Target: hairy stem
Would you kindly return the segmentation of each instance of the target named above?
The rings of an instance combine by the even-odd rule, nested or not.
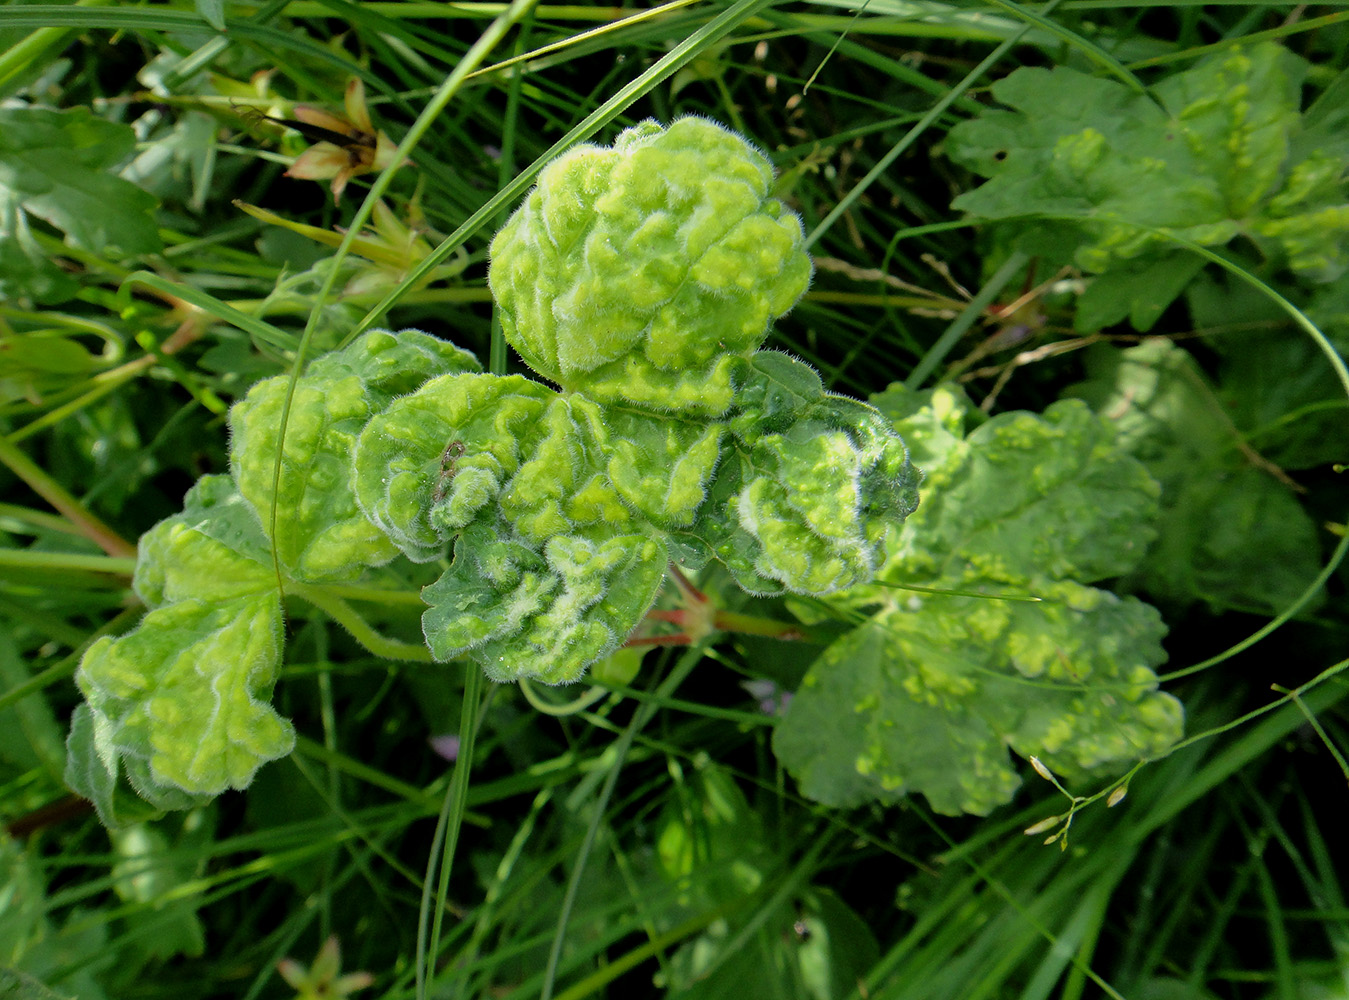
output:
[[[289,592],[306,600],[323,611],[344,628],[363,646],[376,656],[386,659],[422,662],[434,662],[430,652],[424,645],[404,642],[388,638],[380,634],[344,600],[321,588],[292,582],[289,587]]]

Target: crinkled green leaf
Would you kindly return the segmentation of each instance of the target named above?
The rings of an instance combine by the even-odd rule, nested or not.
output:
[[[789,309],[807,288],[811,270],[799,219],[768,194],[773,182],[773,166],[742,138],[703,118],[682,118],[665,128],[649,120],[623,132],[611,148],[580,145],[547,166],[529,196],[494,239],[489,280],[507,338],[534,370],[568,389],[580,390],[599,402],[631,402],[645,408],[718,415],[732,404],[737,371],[767,335],[770,323]]]
[[[657,417],[606,406],[603,421],[610,450],[607,470],[615,489],[624,502],[653,524],[664,529],[687,527],[691,524],[706,497],[707,489],[720,458],[725,426],[717,422],[709,423]]]
[[[1007,218],[1040,212],[1081,217],[1092,236],[1078,251],[1080,265],[1101,271],[1115,258],[1133,257],[1159,239],[1129,223],[1172,230],[1202,244],[1224,243],[1238,233],[1240,223],[1275,192],[1299,116],[1299,86],[1306,64],[1272,42],[1245,51],[1234,48],[1160,82],[1152,95],[1136,93],[1118,81],[1092,77],[1070,68],[1020,68],[993,86],[994,97],[1016,111],[991,111],[952,130],[947,150],[953,158],[991,179],[956,199],[953,206],[987,218]]]
[[[141,796],[170,808],[182,808],[182,799],[245,788],[260,765],[289,753],[294,745],[293,728],[268,705],[280,662],[281,608],[274,592],[211,600],[187,599],[150,611],[135,631],[118,638],[102,637],[87,650],[75,678],[91,712],[93,744],[108,779],[91,776],[89,783],[105,791],[123,770]]]
[[[817,375],[803,364],[780,354],[759,354],[728,425],[732,433],[700,519],[686,532],[674,533],[681,544],[703,549],[725,563],[741,586],[754,593],[798,592],[824,594],[871,580],[879,561],[888,529],[903,520],[916,505],[918,474],[910,464],[904,442],[878,411],[859,401],[824,393]]]
[[[338,377],[349,374],[361,379],[376,411],[382,410],[392,399],[414,391],[431,378],[445,374],[481,371],[481,365],[473,354],[449,342],[414,329],[395,331],[369,330],[341,349],[315,359],[305,374],[316,379]]]
[[[355,450],[353,483],[357,502],[367,518],[405,554],[418,562],[437,558],[451,537],[486,509],[491,514],[503,488],[517,472],[524,458],[540,439],[539,422],[556,393],[519,376],[460,374],[443,376],[394,401],[364,427]]]
[[[1163,507],[1159,536],[1131,583],[1172,604],[1183,605],[1202,600],[1215,610],[1230,608],[1277,613],[1300,594],[1320,570],[1316,526],[1289,488],[1266,470],[1251,467],[1240,449],[1226,408],[1191,355],[1160,337],[1124,351],[1103,347],[1089,355],[1090,380],[1071,390],[1110,417],[1119,429],[1121,445],[1144,462],[1163,487]]]
[[[1077,264],[1088,271],[1111,273],[1127,260],[1135,279],[1113,278],[1092,294],[1087,314],[1078,317],[1078,329],[1090,330],[1128,315],[1139,329],[1146,329],[1183,287],[1180,273],[1161,264],[1172,251],[1158,229],[1207,246],[1220,246],[1243,234],[1282,254],[1292,269],[1312,281],[1333,281],[1349,268],[1349,194],[1341,156],[1299,144],[1301,89],[1307,63],[1273,42],[1247,47],[1234,46],[1158,83],[1151,94],[1138,94],[1117,81],[1093,77],[1065,67],[1019,69],[993,86],[994,97],[1014,110],[991,110],[951,130],[947,147],[950,156],[989,180],[954,200],[953,206],[985,219],[1016,219],[1041,214],[1079,220],[1026,219],[1021,225],[1027,238],[1042,241],[1046,229],[1071,234]],[[1146,278],[1158,266],[1157,281]]]
[[[872,395],[870,401],[902,434],[912,462],[923,472],[925,487],[930,478],[947,465],[957,465],[965,460],[968,447],[964,439],[972,425],[984,418],[963,388],[953,383],[942,383],[929,390],[921,391],[910,389],[901,383],[895,383],[883,391]]]
[[[741,438],[753,438],[763,434],[785,430],[824,395],[824,387],[818,373],[808,365],[787,354],[773,351],[759,351],[751,357],[752,366],[739,388],[732,427]]]
[[[650,606],[664,576],[667,554],[659,540],[641,535],[617,535],[600,542],[567,535],[554,535],[539,549],[517,540],[502,539],[499,528],[475,524],[458,539],[453,566],[435,583],[423,590],[423,598],[432,607],[422,616],[427,643],[438,660],[469,654],[493,680],[508,681],[526,677],[557,684],[577,680],[587,665],[611,652],[635,629]]]
[[[366,427],[356,453],[357,496],[369,516],[413,558],[434,558],[449,539],[458,535],[452,567],[422,595],[430,606],[422,621],[429,648],[439,660],[468,654],[498,681],[532,676],[553,684],[577,679],[588,664],[610,652],[632,632],[653,600],[669,558],[665,547],[623,502],[608,473],[606,412],[581,396],[562,396],[520,377],[458,375],[441,378],[400,399]]]
[[[243,499],[229,476],[203,476],[186,495],[182,512],[156,524],[140,538],[133,587],[138,595],[151,609],[186,599],[224,600],[275,589],[276,581],[265,538],[254,511]]]
[[[155,197],[109,171],[134,151],[135,134],[129,126],[100,119],[83,109],[59,111],[30,107],[0,107],[0,238],[9,261],[28,260],[32,268],[0,273],[0,295],[7,297],[31,295],[42,301],[57,301],[68,290],[43,263],[27,229],[26,217],[40,219],[64,232],[70,243],[99,255],[110,252],[126,256],[154,253],[162,249],[153,215]]]
[[[282,566],[298,580],[317,581],[354,578],[363,568],[387,563],[398,551],[393,542],[360,511],[352,483],[352,458],[360,431],[397,396],[411,391],[432,376],[478,369],[475,358],[452,345],[416,331],[370,331],[341,350],[317,359],[295,384],[285,434],[279,491],[273,490],[276,450],[290,379],[280,375],[256,384],[244,399],[231,409],[231,467],[241,493],[254,507],[264,526],[272,524],[272,504],[276,506],[277,537],[272,539]]]
[[[95,736],[94,718],[88,704],[82,702],[74,710],[66,743],[65,783],[72,791],[93,803],[100,820],[110,830],[150,819],[163,810],[190,809],[208,800],[208,796],[193,795],[174,788],[147,786],[147,797],[143,797],[132,787],[125,769],[119,766],[110,771],[100,752]]]
[[[1176,700],[1155,690],[1164,627],[1154,608],[1084,584],[1129,571],[1151,539],[1158,489],[1141,464],[1118,448],[1111,426],[1075,400],[1055,404],[1043,415],[1002,413],[962,439],[969,400],[947,388],[916,395],[896,386],[875,399],[929,464],[924,501],[903,525],[874,584],[856,587],[845,596],[855,608],[882,608],[868,622],[832,644],[808,672],[774,736],[775,749],[807,795],[834,806],[922,793],[937,811],[986,813],[1009,799],[1020,783],[1006,750],[1039,757],[1070,779],[1161,752],[1180,737],[1182,714]]]
[[[608,433],[603,409],[577,394],[555,397],[540,417],[535,444],[501,494],[500,511],[516,533],[533,545],[541,545],[554,536],[573,534],[601,538],[638,529],[642,526],[633,513],[623,503],[607,471]]]
[[[1038,582],[1044,604],[925,594],[884,611],[831,646],[807,676],[774,736],[778,758],[798,777],[803,794],[831,806],[853,806],[872,798],[887,802],[921,792],[936,812],[985,814],[1010,799],[1021,783],[1006,750],[1038,756],[1063,777],[1078,778],[1095,769],[1161,753],[1181,735],[1182,712],[1176,699],[1157,691],[1153,668],[1165,659],[1159,643],[1165,630],[1156,611],[1142,602],[1072,583]]]
[[[244,788],[259,765],[289,752],[293,739],[290,728],[267,704],[280,660],[281,615],[275,574],[265,538],[255,514],[227,476],[205,476],[187,494],[183,512],[158,523],[141,537],[133,586],[151,610],[135,631],[119,638],[102,638],[85,653],[77,678],[87,702],[75,715],[67,747],[67,782],[93,801],[107,826],[136,821],[136,808],[126,804],[119,779],[125,778],[142,797],[160,809],[188,809],[227,787]]]
[[[1124,573],[1137,562],[1156,533],[1151,523],[1157,511],[1158,486],[1143,466],[1118,446],[1113,428],[1075,399],[1052,404],[1042,415],[1014,411],[994,418],[969,435],[967,459],[954,469],[934,470],[924,489],[930,491],[903,536],[896,559],[881,577],[889,581],[898,572],[960,573],[962,565],[991,580],[1020,580],[1034,573],[1089,582]]]
[[[429,646],[439,659],[472,652],[494,677],[537,676],[550,681],[570,680],[633,631],[655,594],[671,549],[660,535],[669,532],[680,556],[721,558],[751,590],[824,593],[872,578],[888,528],[914,507],[916,478],[899,437],[877,411],[865,404],[826,394],[811,369],[780,354],[756,355],[743,397],[726,422],[599,405],[577,393],[561,395],[517,376],[453,375],[431,381],[369,421],[355,450],[355,495],[367,518],[413,559],[434,559],[457,534],[454,567],[423,595],[433,606],[423,622]],[[591,576],[625,592],[621,599],[591,586]],[[623,538],[640,558],[620,559]]]

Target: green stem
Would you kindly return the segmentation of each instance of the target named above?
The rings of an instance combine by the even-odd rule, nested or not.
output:
[[[321,588],[292,582],[289,583],[288,592],[304,599],[323,611],[344,628],[363,646],[374,655],[384,659],[430,663],[434,661],[429,650],[422,644],[416,644],[390,639],[378,633],[366,620],[339,597]]]
[[[78,534],[69,522],[60,517],[17,504],[0,503],[0,518],[10,518],[38,529],[74,535]]]
[[[398,591],[375,587],[339,584],[328,584],[323,587],[325,592],[341,599],[371,603],[376,603],[388,606],[413,606],[422,611],[427,605],[418,592],[406,590]]]
[[[428,971],[437,958],[449,881],[466,807],[471,769],[479,723],[493,692],[483,693],[485,679],[481,670],[471,665],[466,676],[460,731],[460,748],[453,773],[439,817],[425,880],[419,913],[415,968],[417,1000],[424,1000],[427,995]],[[433,894],[437,903],[434,916],[430,914]],[[439,867],[437,889],[433,892],[433,883]]]
[[[599,687],[593,687],[587,692],[568,702],[560,704],[549,702],[538,693],[526,678],[522,677],[517,680],[517,685],[528,702],[538,711],[551,716],[560,717],[576,714],[587,709],[608,695],[609,690]]]
[[[819,631],[796,622],[789,622],[717,609],[712,611],[710,618],[699,608],[653,609],[647,613],[646,620],[664,622],[683,627],[684,631],[676,635],[645,636],[630,640],[625,644],[630,646],[651,645],[686,645],[699,640],[710,631],[721,631],[762,636],[787,641],[825,642],[825,638]],[[702,627],[704,619],[710,620],[710,628]]]
[[[72,495],[24,454],[8,437],[0,436],[0,462],[7,466],[32,489],[75,525],[81,534],[91,540],[111,556],[135,558],[136,547],[122,538],[110,527],[90,512]]]
[[[0,549],[0,567],[11,567],[28,570],[44,570],[53,571],[107,573],[129,578],[135,570],[136,561],[135,557],[117,557],[43,551]]]
[[[717,630],[762,636],[791,641],[819,641],[821,637],[817,631],[797,622],[784,622],[772,619],[719,610],[714,614],[713,623]]]

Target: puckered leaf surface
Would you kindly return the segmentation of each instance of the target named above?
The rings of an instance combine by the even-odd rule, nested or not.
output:
[[[553,398],[539,421],[537,442],[503,491],[500,500],[501,515],[514,525],[514,530],[531,545],[542,545],[555,536],[572,534],[603,539],[638,528],[642,522],[625,506],[608,473],[610,438],[601,407],[578,394]]]
[[[123,769],[134,787],[149,800],[218,794],[229,788],[245,788],[260,765],[290,753],[294,740],[293,728],[268,705],[280,661],[281,609],[276,594],[266,592],[208,601],[191,598],[150,611],[136,630],[120,638],[101,637],[84,655],[76,679],[90,709],[94,744],[105,773],[114,780]]]
[[[535,188],[493,241],[489,280],[507,338],[534,370],[568,389],[579,389],[599,402],[630,401],[648,409],[691,411],[715,417],[732,404],[735,375],[766,336],[772,320],[788,311],[808,286],[811,270],[799,219],[768,194],[773,181],[772,165],[742,138],[703,118],[682,118],[665,128],[649,120],[623,132],[611,148],[580,145],[544,169]]]
[[[814,371],[782,354],[760,354],[748,366],[742,401],[723,420],[643,410],[633,405],[599,404],[577,392],[561,394],[517,376],[445,375],[396,400],[366,424],[355,450],[354,497],[368,520],[412,559],[433,560],[456,537],[453,567],[422,595],[431,607],[422,620],[429,647],[438,659],[468,654],[499,680],[536,676],[550,682],[570,681],[630,635],[653,600],[673,545],[680,557],[722,559],[751,590],[825,593],[872,578],[889,527],[914,507],[916,479],[902,441],[876,409],[824,391]]]
[[[1037,755],[1058,773],[1076,778],[1094,769],[1163,752],[1180,734],[1181,710],[1174,698],[1157,692],[1153,668],[1165,658],[1159,643],[1165,630],[1155,609],[1138,601],[1069,582],[1036,582],[1043,604],[926,594],[881,613],[830,647],[794,697],[775,744],[784,763],[799,777],[803,794],[832,806],[853,805],[866,800],[895,801],[907,793],[922,792],[936,812],[985,814],[1009,800],[1021,782],[1005,751],[1008,746],[1023,756]]]
[[[351,579],[365,567],[388,563],[399,551],[384,533],[361,513],[352,485],[352,457],[361,430],[396,397],[441,374],[480,370],[476,358],[450,344],[416,331],[370,331],[341,350],[317,359],[295,384],[283,443],[277,441],[289,386],[289,376],[277,376],[259,383],[231,411],[231,468],[241,493],[253,505],[263,525],[270,526],[275,502],[277,535],[272,541],[282,566],[297,579],[309,581]],[[273,487],[277,445],[283,445],[279,490]]]
[[[543,386],[518,376],[459,374],[433,379],[414,393],[398,398],[364,427],[355,450],[353,481],[356,501],[367,518],[405,554],[418,562],[437,558],[452,537],[486,509],[490,515],[503,488],[538,443],[541,416],[557,394]]]
[[[722,423],[679,419],[635,412],[615,405],[603,408],[603,422],[610,451],[606,469],[621,499],[654,525],[667,529],[688,527],[698,512],[719,462],[726,428]]]
[[[918,474],[910,464],[904,442],[878,411],[861,402],[824,392],[818,377],[808,366],[785,355],[763,352],[754,355],[748,377],[727,423],[729,431],[717,474],[699,518],[690,529],[673,533],[677,543],[688,548],[691,562],[708,552],[724,563],[745,590],[763,595],[784,592],[826,594],[870,580],[878,567],[888,529],[902,521],[916,506]]]
[[[152,610],[134,631],[119,638],[102,638],[86,651],[76,677],[87,703],[72,722],[67,769],[71,785],[94,802],[106,824],[118,825],[135,812],[119,801],[119,777],[124,776],[144,799],[162,809],[186,809],[229,787],[245,788],[258,766],[291,751],[292,728],[267,705],[280,661],[281,613],[273,564],[257,517],[228,476],[204,476],[187,495],[182,512],[155,525],[140,540],[133,587]]]
[[[140,538],[133,586],[137,594],[151,609],[186,599],[226,600],[275,588],[275,578],[266,540],[253,509],[243,499],[229,476],[203,476],[186,495],[182,512],[156,524]]]
[[[930,492],[879,579],[898,582],[901,575],[923,573],[946,576],[967,575],[972,570],[988,580],[1022,581],[1033,575],[1089,582],[1124,573],[1139,560],[1156,532],[1151,523],[1157,511],[1158,486],[1143,466],[1119,446],[1113,428],[1076,400],[1052,404],[1042,415],[1020,412],[1002,414],[975,430],[966,440],[965,459],[957,468],[935,470],[926,485]]]
[[[1114,80],[1095,78],[1065,67],[1019,69],[992,86],[996,99],[1013,110],[991,110],[952,129],[947,148],[950,156],[989,180],[957,198],[952,206],[987,219],[1012,219],[1040,214],[1064,218],[1028,220],[1023,236],[1042,243],[1048,230],[1069,237],[1078,266],[1093,272],[1120,273],[1088,293],[1088,308],[1078,318],[1079,329],[1095,329],[1128,316],[1144,330],[1181,291],[1192,262],[1177,269],[1162,262],[1173,253],[1163,234],[1168,232],[1203,245],[1220,247],[1241,234],[1256,241],[1308,280],[1328,283],[1349,270],[1349,189],[1340,155],[1302,142],[1301,86],[1308,64],[1273,42],[1243,48],[1234,46],[1158,83],[1148,95]]]
[[[1158,490],[1140,464],[1117,447],[1110,426],[1075,401],[1052,405],[1045,415],[1004,413],[962,438],[967,401],[948,388],[916,395],[896,387],[876,400],[928,464],[930,495],[906,522],[874,584],[853,588],[844,598],[857,607],[881,608],[864,624],[833,644],[811,668],[774,735],[775,750],[812,799],[839,806],[922,793],[937,811],[985,813],[1010,799],[1020,782],[1006,751],[1038,756],[1069,779],[1163,751],[1181,735],[1182,713],[1176,700],[1158,691],[1153,668],[1163,661],[1161,617],[1150,606],[1084,584],[1131,569],[1151,537]],[[906,585],[926,590],[906,595]]]
[[[454,564],[438,581],[422,591],[430,607],[423,619],[428,645],[439,660],[470,654],[493,680],[510,681],[525,677],[557,684],[576,680],[588,665],[612,652],[636,627],[654,600],[664,575],[668,554],[659,539],[641,535],[617,535],[598,542],[577,536],[555,535],[539,548],[520,540],[502,540],[500,528],[475,525],[457,541]]]
[[[422,595],[431,608],[423,615],[423,630],[432,653],[440,660],[468,654],[494,679],[538,678],[552,684],[576,680],[589,664],[613,651],[637,627],[659,588],[669,556],[657,533],[624,505],[606,470],[608,433],[600,407],[578,396],[562,397],[530,382],[484,376],[483,394],[505,389],[507,397],[493,411],[502,428],[480,440],[468,434],[456,461],[492,474],[480,484],[467,479],[461,463],[429,512],[429,527],[440,539],[458,534],[452,567]],[[455,386],[435,384],[427,388],[437,395],[455,391]],[[411,407],[419,394],[400,400],[402,407]],[[474,492],[465,500],[461,480]],[[374,479],[362,468],[360,482]],[[441,382],[466,382],[471,376]]]

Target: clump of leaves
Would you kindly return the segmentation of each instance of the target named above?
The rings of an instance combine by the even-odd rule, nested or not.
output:
[[[687,117],[665,128],[648,121],[624,132],[612,148],[580,146],[546,168],[535,189],[493,242],[490,281],[509,341],[558,390],[519,376],[484,375],[471,355],[419,332],[370,332],[315,362],[291,385],[281,376],[257,384],[231,411],[231,476],[203,478],[180,514],[156,526],[142,540],[134,587],[151,610],[135,633],[92,645],[77,678],[86,698],[72,729],[69,781],[111,818],[118,774],[159,807],[178,807],[250,782],[258,766],[291,751],[293,730],[268,704],[281,656],[279,584],[333,613],[374,651],[446,660],[467,656],[495,680],[571,681],[626,640],[650,608],[671,558],[696,569],[718,559],[750,593],[828,594],[872,580],[889,530],[915,507],[917,478],[900,435],[875,407],[826,392],[816,372],[784,354],[758,351],[774,320],[804,293],[811,274],[799,220],[769,195],[774,173],[766,159],[743,139],[706,120]],[[425,648],[399,650],[324,587],[361,580],[392,561],[437,562],[453,547],[452,562],[422,594]]]
[[[1216,248],[1242,237],[1255,243],[1263,258],[1285,265],[1308,283],[1337,281],[1349,268],[1349,186],[1343,167],[1346,145],[1340,117],[1317,108],[1301,113],[1301,88],[1309,67],[1304,60],[1272,42],[1246,47],[1234,46],[1156,84],[1149,92],[1066,68],[1020,68],[992,86],[994,98],[1014,110],[992,109],[952,129],[946,149],[953,159],[989,180],[954,200],[953,207],[987,220],[1025,219],[1016,228],[1018,244],[1028,252],[1071,261],[1096,276],[1080,299],[1075,322],[1079,330],[1092,331],[1128,318],[1138,330],[1148,330],[1202,267],[1202,257],[1174,248],[1169,236]]]
[[[810,669],[774,736],[775,751],[809,797],[831,806],[846,806],[922,793],[937,812],[985,814],[1010,800],[1021,782],[1007,751],[1040,758],[1062,776],[1080,778],[1163,752],[1181,736],[1183,713],[1178,700],[1158,690],[1154,668],[1163,661],[1164,624],[1154,607],[1089,585],[1127,572],[1137,564],[1154,533],[1159,488],[1141,464],[1118,447],[1113,428],[1077,401],[1056,402],[1042,415],[1009,411],[969,431],[975,412],[963,394],[946,386],[920,394],[895,386],[873,400],[893,420],[928,473],[928,497],[899,533],[874,583],[855,588],[835,603],[869,614],[863,622],[827,648]]]

